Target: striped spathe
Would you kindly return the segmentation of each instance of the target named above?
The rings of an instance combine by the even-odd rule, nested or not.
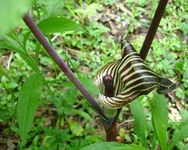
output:
[[[143,95],[147,94],[156,88],[159,93],[166,93],[172,90],[177,86],[169,80],[164,78],[147,67],[147,66],[141,58],[137,53],[134,48],[130,43],[125,40],[122,40],[121,46],[123,50],[123,55],[121,59],[106,65],[101,69],[99,71],[95,77],[95,82],[96,84],[100,89],[101,94],[99,95],[98,102],[104,106],[105,107],[112,109],[116,109],[120,108],[135,99],[141,95]],[[114,97],[108,97],[104,95],[104,88],[103,77],[107,75],[109,75],[113,77],[114,83],[114,88],[113,86],[114,92]]]

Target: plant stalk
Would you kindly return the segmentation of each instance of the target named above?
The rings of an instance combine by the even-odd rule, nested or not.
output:
[[[154,16],[153,18],[147,34],[146,36],[140,52],[140,55],[143,60],[145,60],[150,48],[155,35],[161,19],[166,7],[168,0],[160,0]]]
[[[112,126],[107,127],[104,125],[106,136],[106,141],[116,141],[117,133],[117,118],[119,114],[120,113],[117,113],[113,120],[112,124],[110,125]],[[109,75],[107,75],[103,77],[103,80],[105,88],[105,93],[104,95],[108,97],[112,97],[114,96],[113,81],[113,77]]]
[[[110,123],[109,120],[104,114],[102,110],[98,104],[81,83],[75,76],[73,72],[70,69],[60,57],[46,39],[44,35],[40,30],[34,23],[31,18],[27,15],[25,15],[23,19],[25,23],[34,35],[36,38],[48,53],[60,68],[65,74],[73,83],[86,98],[91,105],[94,109],[99,115],[102,119],[102,120],[108,124]]]

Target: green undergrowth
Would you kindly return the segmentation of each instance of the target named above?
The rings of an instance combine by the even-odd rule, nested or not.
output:
[[[105,138],[104,132],[96,114],[91,108],[86,100],[58,67],[30,32],[26,25],[21,21],[21,17],[29,5],[30,1],[26,4],[20,5],[24,9],[19,12],[17,6],[14,13],[18,13],[17,17],[17,21],[7,22],[7,28],[12,27],[16,24],[18,26],[11,30],[0,30],[0,109],[0,126],[2,126],[0,138],[4,141],[11,140],[15,141],[13,145],[21,149],[36,150],[50,149],[55,150],[100,149],[101,146],[108,150],[123,149],[155,149],[160,146],[162,150],[171,149],[186,149],[188,146],[186,145],[188,116],[187,110],[188,84],[188,35],[188,3],[184,0],[178,0],[169,2],[145,63],[153,70],[176,83],[177,88],[172,92],[166,98],[153,92],[145,96],[140,97],[129,105],[125,106],[120,114],[119,119],[120,128],[118,136],[124,144],[114,143],[101,143]],[[138,52],[139,52],[157,5],[158,0],[150,1],[142,0],[121,2],[113,0],[106,0],[102,1],[96,0],[75,0],[64,1],[58,0],[34,0],[29,14],[44,33],[49,41],[56,51],[81,81],[92,95],[96,98],[98,91],[92,82],[92,78],[102,66],[121,57],[120,41],[119,40],[121,36],[125,36],[133,45]],[[171,108],[177,109],[178,115],[173,118],[168,117],[174,115]],[[121,126],[124,121],[130,123],[130,127],[125,123],[125,127]],[[7,18],[11,19],[14,14],[7,14]],[[5,21],[1,17],[0,22]],[[1,12],[6,13],[7,9]],[[177,117],[181,119],[173,119]]]

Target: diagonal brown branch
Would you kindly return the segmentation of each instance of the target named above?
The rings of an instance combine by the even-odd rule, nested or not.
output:
[[[145,60],[150,48],[155,35],[161,19],[166,7],[168,0],[160,0],[160,1],[156,10],[155,14],[153,18],[148,32],[145,39],[140,52],[140,55],[143,60]]]
[[[25,15],[23,19],[25,23],[31,31],[35,36],[40,43],[45,49],[52,58],[57,64],[60,68],[65,74],[73,83],[86,98],[94,109],[100,116],[103,120],[104,122],[108,122],[109,120],[104,114],[102,110],[98,104],[94,99],[88,92],[84,86],[81,83],[74,75],[72,71],[70,69],[60,57],[46,39],[44,35],[40,30],[34,23],[31,18],[27,15]]]

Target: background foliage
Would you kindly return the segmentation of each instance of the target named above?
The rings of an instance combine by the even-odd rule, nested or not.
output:
[[[37,0],[33,1],[32,6],[30,1],[22,1],[18,2],[9,0],[0,2],[0,7],[4,6],[0,11],[1,16],[0,35],[0,78],[1,82],[0,87],[0,139],[1,147],[12,148],[18,147],[26,149],[82,149],[101,148],[101,145],[112,148],[117,147],[130,149],[131,146],[134,150],[140,145],[144,148],[156,149],[160,145],[162,149],[171,149],[175,147],[178,149],[187,149],[187,132],[188,115],[187,111],[188,89],[188,55],[187,50],[188,36],[188,3],[184,0],[170,1],[167,6],[166,11],[159,27],[157,34],[146,62],[152,69],[170,79],[177,84],[178,88],[164,97],[156,94],[152,92],[146,96],[142,96],[124,108],[119,117],[119,134],[118,138],[119,142],[135,145],[125,145],[114,143],[107,145],[99,143],[104,140],[104,135],[102,127],[96,115],[83,97],[69,81],[36,40],[21,20],[21,18],[31,6],[30,15],[36,23],[46,35],[49,41],[74,72],[94,96],[96,96],[96,89],[91,82],[92,78],[101,67],[109,62],[119,58],[121,54],[119,39],[124,33],[138,51],[139,52],[148,28],[157,5],[157,0],[148,1],[144,0],[119,2],[114,0],[95,1],[71,0],[67,1],[57,0]],[[17,27],[7,33],[8,29],[13,27],[16,23]],[[84,147],[93,143],[97,144]]]

